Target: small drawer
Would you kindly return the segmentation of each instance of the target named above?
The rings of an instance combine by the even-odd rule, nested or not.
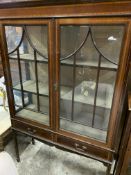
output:
[[[103,159],[108,160],[108,156],[109,152],[105,150],[97,148],[98,147],[93,146],[83,142],[78,141],[74,139],[68,138],[64,136],[58,136],[57,134],[57,142],[62,145],[64,145],[73,149],[74,150],[78,151],[85,154],[90,154],[96,157],[102,158]]]
[[[43,128],[39,128],[35,126],[30,125],[22,122],[12,120],[12,127],[21,131],[26,132],[26,133],[31,135],[35,137],[38,137],[47,139],[53,141],[53,134],[49,131],[44,130]]]

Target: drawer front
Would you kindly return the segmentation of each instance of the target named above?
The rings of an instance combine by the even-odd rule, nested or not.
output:
[[[85,154],[91,154],[93,156],[98,157],[103,159],[108,160],[108,158],[109,152],[105,150],[99,149],[95,147],[93,147],[93,146],[86,143],[82,142],[72,139],[62,136],[57,135],[57,142],[62,145],[64,145],[73,149],[74,150],[78,151]]]
[[[43,138],[53,141],[53,134],[49,131],[47,131],[41,128],[38,128],[38,127],[23,123],[23,122],[16,121],[12,120],[12,124],[13,128],[14,128],[27,133],[28,134],[33,135],[31,136]]]

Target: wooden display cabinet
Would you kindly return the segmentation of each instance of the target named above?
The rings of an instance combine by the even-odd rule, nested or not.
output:
[[[12,126],[16,138],[17,132],[21,132],[51,145],[85,156],[90,157],[104,163],[107,167],[106,173],[110,174],[111,166],[118,152],[118,147],[121,136],[124,118],[123,107],[127,82],[127,76],[129,68],[129,60],[131,33],[131,23],[130,14],[131,2],[125,1],[126,2],[104,3],[91,3],[65,4],[63,3],[58,5],[48,4],[42,6],[42,2],[34,8],[34,2],[32,7],[19,7],[19,3],[15,3],[15,7],[8,6],[8,9],[0,9],[0,40],[2,51],[2,58],[7,86]],[[16,69],[16,74],[13,73],[13,64]],[[17,139],[16,139],[16,150],[18,154]],[[31,2],[27,4],[31,6]]]

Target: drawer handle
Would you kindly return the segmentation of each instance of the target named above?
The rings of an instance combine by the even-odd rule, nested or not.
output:
[[[28,133],[32,134],[32,135],[36,133],[36,130],[33,129],[33,131],[31,128],[27,128]]]
[[[87,150],[87,147],[85,146],[80,147],[80,145],[76,143],[75,142],[75,147],[78,151],[82,151],[82,152]]]

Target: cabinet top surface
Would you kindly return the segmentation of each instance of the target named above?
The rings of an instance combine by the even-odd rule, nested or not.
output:
[[[43,0],[1,0],[0,3],[0,19],[20,19],[25,18],[23,19],[30,18],[34,18],[32,17],[39,18],[47,18],[68,17],[85,17],[112,16],[119,16],[130,17],[131,15],[131,0],[80,0],[49,0],[51,1]],[[20,9],[23,8],[23,10]]]
[[[121,0],[48,0],[50,1],[46,0],[1,0],[0,3],[0,8],[18,7],[36,6],[47,5],[62,5],[66,4],[64,5],[71,4],[77,4],[90,3],[88,4],[93,3],[99,3],[108,2],[112,3],[117,2],[131,2],[131,0],[123,0],[125,1]]]

